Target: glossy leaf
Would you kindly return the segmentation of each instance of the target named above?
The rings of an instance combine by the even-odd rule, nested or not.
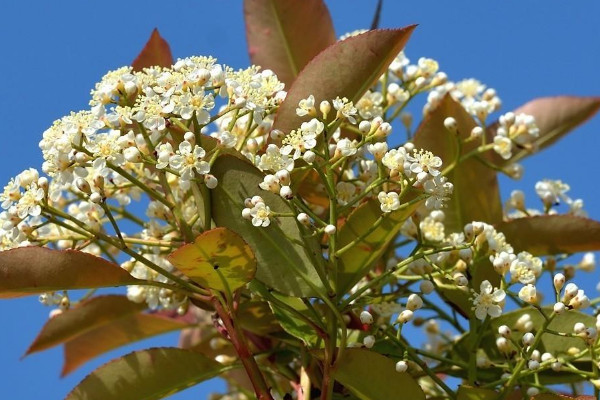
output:
[[[307,346],[314,346],[318,340],[318,336],[315,330],[307,322],[300,318],[286,307],[279,305],[280,302],[288,305],[291,308],[309,317],[309,310],[302,300],[296,297],[283,296],[276,293],[271,294],[276,297],[279,302],[271,302],[269,304],[275,316],[284,330],[293,336],[300,339],[305,342]]]
[[[248,301],[241,303],[237,312],[237,322],[246,330],[261,335],[267,335],[274,332],[281,331],[281,327],[277,319],[266,301]]]
[[[54,291],[77,289],[121,286],[141,283],[119,266],[104,259],[87,253],[71,250],[56,250],[40,247],[23,247],[0,252],[0,298],[9,298]]]
[[[514,219],[497,225],[497,229],[505,234],[507,241],[514,247],[515,251],[527,251],[535,255],[549,255],[563,253],[571,253],[600,250],[600,222],[585,218],[569,215],[544,215]]]
[[[155,27],[149,39],[140,53],[133,62],[132,65],[134,71],[140,71],[144,68],[156,66],[169,67],[173,65],[173,59],[169,45],[165,39],[161,37],[157,29]]]
[[[297,128],[307,117],[301,118],[296,115],[296,109],[300,100],[306,98],[310,95],[314,95],[317,106],[322,100],[332,100],[338,96],[345,97],[354,102],[358,101],[362,96],[381,76],[396,56],[403,48],[415,26],[413,25],[402,29],[384,30],[374,30],[335,43],[311,60],[301,72],[289,89],[286,98],[275,117],[274,127],[286,133]]]
[[[309,241],[307,247],[302,238],[302,234],[294,218],[273,219],[268,227],[254,227],[250,221],[244,219],[241,215],[244,208],[244,199],[257,195],[261,195],[273,212],[291,212],[283,199],[274,194],[260,189],[258,185],[263,179],[263,174],[248,162],[231,155],[222,155],[216,161],[211,170],[220,183],[211,193],[212,215],[217,225],[226,227],[242,236],[254,252],[258,263],[257,267],[256,278],[271,287],[287,295],[314,297],[318,294],[315,290],[323,290],[323,286],[310,258],[320,256],[320,250],[315,240]],[[299,270],[305,278],[300,277]]]
[[[184,245],[169,255],[168,260],[183,274],[202,286],[228,293],[232,292],[243,286],[248,282],[252,280],[256,272],[256,260],[250,248],[238,234],[226,228],[216,228],[205,232],[198,236],[193,243]]]
[[[320,52],[336,41],[336,37],[330,15],[326,5],[322,0],[244,0],[244,10],[249,54],[252,63],[275,72],[280,80],[285,83],[288,88],[305,65]]]
[[[444,211],[446,216],[444,222],[448,233],[453,232],[462,232],[464,225],[473,221],[480,221],[494,224],[502,221],[502,207],[496,173],[475,158],[470,158],[459,164],[447,176],[454,186],[454,190]],[[452,133],[444,127],[444,120],[448,117],[452,117],[457,121],[459,136],[463,139],[468,138],[475,122],[459,103],[452,99],[451,95],[446,95],[442,100],[439,105],[428,113],[415,133],[414,142],[416,148],[424,148],[442,159],[444,168],[456,160],[458,147],[456,135]],[[472,143],[463,146],[461,153],[463,155],[475,149],[479,145]]]
[[[388,246],[398,233],[406,219],[410,217],[423,202],[418,202],[408,205],[404,208],[384,215],[380,208],[380,202],[376,199],[372,199],[356,208],[348,217],[345,223],[340,229],[338,237],[338,250],[351,243],[357,238],[364,236],[380,217],[385,216],[383,222],[360,242],[341,254],[338,275],[338,293],[344,293],[363,277],[373,266],[386,250]]]
[[[395,399],[401,394],[401,398],[414,400],[425,399],[425,395],[415,380],[407,373],[400,373],[395,370],[395,361],[378,353],[363,349],[346,349],[343,353],[342,358],[336,363],[336,367],[333,373],[335,380],[341,383],[353,394],[363,400],[384,400]]]
[[[585,122],[595,114],[600,108],[600,97],[555,96],[557,97],[547,97],[535,99],[514,110],[514,114],[523,113],[533,115],[540,132],[539,136],[533,143],[533,148],[542,149],[551,145],[578,126]],[[516,162],[532,154],[530,150],[524,149],[513,152],[513,157],[508,160],[503,160],[500,156],[495,156],[494,162],[500,165]],[[490,137],[493,135],[497,127],[497,122],[489,130]]]
[[[62,343],[86,332],[97,328],[105,324],[111,323],[118,319],[140,312],[145,308],[145,304],[140,304],[129,301],[126,296],[116,295],[107,295],[105,296],[100,296],[87,300],[76,306],[53,317],[48,320],[35,340],[27,351],[26,355],[47,349]]]
[[[62,372],[63,376],[68,374],[89,360],[109,351],[127,344],[168,332],[185,328],[188,324],[179,320],[155,314],[137,313],[120,318],[87,331],[71,339],[64,344],[64,363]]]
[[[67,396],[65,400],[146,400],[161,399],[218,375],[225,367],[213,360],[193,351],[175,348],[154,348],[146,350],[134,352],[103,365],[89,375]]]

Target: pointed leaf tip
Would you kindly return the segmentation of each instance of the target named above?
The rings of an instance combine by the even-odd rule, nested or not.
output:
[[[310,61],[300,73],[288,91],[286,98],[281,105],[276,115],[273,128],[287,133],[299,127],[306,117],[297,117],[296,111],[299,101],[313,95],[315,99],[315,104],[319,104],[323,100],[331,100],[337,97],[345,97],[354,102],[358,101],[367,90],[377,82],[393,60],[404,47],[416,25],[411,25],[401,29],[382,29],[369,31],[337,42],[331,45]]]
[[[133,71],[140,71],[144,68],[156,66],[169,67],[173,64],[173,59],[169,44],[160,34],[157,28],[154,28],[149,39],[142,50],[132,63]]]

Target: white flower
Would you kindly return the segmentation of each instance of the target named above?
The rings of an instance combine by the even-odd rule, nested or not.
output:
[[[404,166],[406,159],[407,155],[406,150],[403,146],[398,149],[393,149],[385,153],[385,154],[382,158],[383,165],[390,169],[390,175],[394,176],[404,171]]]
[[[570,189],[569,185],[564,183],[559,180],[543,180],[536,183],[535,188],[536,192],[546,206],[549,207],[556,204],[559,204],[561,199],[566,201],[570,200],[566,194]]]
[[[221,146],[225,147],[226,148],[232,148],[236,145],[237,141],[237,139],[235,135],[228,131],[222,131],[220,132],[216,132],[211,134],[211,137],[213,137],[219,140]]]
[[[257,165],[262,171],[266,170],[277,171],[285,169],[289,171],[293,170],[294,160],[288,156],[282,153],[277,145],[273,144],[269,144],[266,149],[265,153],[258,157],[258,161]]]
[[[356,193],[356,187],[353,183],[340,181],[336,186],[336,199],[340,205],[346,205],[352,200]]]
[[[518,294],[519,298],[525,302],[530,303],[536,303],[537,299],[537,293],[536,288],[533,284],[530,284],[523,286],[520,290]]]
[[[361,117],[365,119],[373,119],[371,118],[382,116],[383,112],[382,104],[384,99],[381,93],[376,91],[374,92],[368,90],[358,102],[357,101],[356,107]]]
[[[336,153],[338,153],[342,156],[347,157],[351,156],[357,153],[357,150],[356,143],[347,138],[342,138],[344,139],[339,140],[336,145]]]
[[[270,225],[270,221],[269,217],[271,213],[270,208],[262,202],[257,202],[254,207],[250,209],[250,213],[252,224],[257,227],[266,227]]]
[[[294,150],[292,157],[295,160],[301,157],[302,153],[315,147],[317,143],[316,139],[318,135],[322,133],[324,128],[324,124],[316,119],[302,123],[300,130],[296,131],[296,130],[291,131],[282,141],[283,145],[280,152],[285,155],[289,155]]]
[[[386,213],[399,209],[400,205],[399,197],[397,192],[391,192],[387,193],[383,191],[378,194],[378,199],[380,202],[380,207],[383,212]]]
[[[540,258],[532,256],[529,252],[522,252],[518,254],[516,259],[512,261],[510,268],[511,278],[513,282],[519,281],[523,284],[534,284],[537,278],[541,275],[542,269],[542,261]]]
[[[168,143],[163,143],[159,145],[156,149],[157,159],[158,162],[156,166],[157,169],[164,169],[169,165],[169,161],[172,156],[175,155],[171,144],[167,142]]]
[[[315,104],[315,99],[313,95],[310,95],[308,98],[300,100],[299,103],[298,108],[296,108],[296,114],[301,117],[304,116],[309,115],[313,115],[317,112],[316,111],[314,104]]]
[[[169,166],[180,173],[182,180],[190,181],[194,176],[194,171],[202,175],[207,173],[211,170],[208,162],[204,161],[203,158],[206,154],[205,150],[201,147],[196,145],[192,146],[191,142],[185,141],[180,143],[179,148],[175,155],[172,155],[169,159]]]
[[[475,295],[473,299],[473,303],[476,317],[481,320],[484,320],[488,315],[493,318],[499,317],[502,313],[502,307],[498,304],[502,303],[506,295],[503,289],[494,289],[489,281],[485,280],[480,284],[480,293]]]
[[[439,169],[442,165],[442,160],[428,151],[423,150],[417,151],[415,150],[412,155],[408,155],[407,160],[409,163],[408,171],[412,174],[416,175],[418,181],[423,182],[429,175],[434,177],[440,174]]]
[[[445,229],[443,223],[430,216],[426,216],[419,224],[419,227],[423,236],[427,241],[438,242],[444,240],[445,236]]]
[[[357,110],[354,106],[353,103],[346,98],[347,97],[341,98],[338,97],[332,101],[334,107],[337,111],[337,118],[346,118],[351,124],[356,124],[356,119],[353,117],[357,114]]]
[[[504,136],[496,135],[494,138],[494,143],[493,150],[500,155],[503,159],[508,160],[512,155],[512,143],[511,139]]]
[[[210,115],[207,110],[213,109],[215,105],[213,95],[210,93],[206,95],[203,86],[197,86],[181,95],[174,98],[174,108],[173,112],[180,115],[184,120],[190,120],[195,112],[196,118],[200,124],[207,124],[210,120]]]
[[[368,151],[372,154],[376,160],[380,160],[387,154],[386,152],[388,151],[388,147],[387,143],[383,142],[378,142],[373,144],[369,144],[367,147]]]
[[[490,261],[491,261],[496,272],[502,275],[506,274],[509,270],[511,263],[516,259],[516,255],[503,251],[494,256],[490,256]]]
[[[447,181],[445,177],[439,175],[428,180],[424,183],[423,187],[426,193],[430,195],[426,200],[425,204],[428,209],[439,209],[444,207],[444,203],[449,197],[453,191],[453,184]]]

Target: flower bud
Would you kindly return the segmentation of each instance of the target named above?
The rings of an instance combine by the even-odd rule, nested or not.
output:
[[[421,293],[426,295],[431,293],[434,291],[435,287],[433,283],[431,281],[427,280],[423,280],[420,284],[420,289]]]
[[[365,121],[361,121],[359,125],[359,129],[361,133],[366,134],[370,132],[371,128],[371,124],[369,121],[363,120]]]
[[[541,392],[535,387],[529,387],[526,392],[527,396],[532,397],[533,397],[539,394]],[[534,368],[529,368],[532,369]]]
[[[554,287],[557,293],[560,293],[565,283],[565,277],[562,273],[558,273],[554,276],[553,281],[554,283]]]
[[[279,170],[275,175],[276,177],[279,181],[281,185],[287,186],[291,183],[291,179],[289,171],[285,170]]]
[[[297,215],[297,221],[306,226],[310,225],[310,220],[309,216],[305,213],[301,213]]]
[[[90,195],[89,200],[94,203],[97,204],[101,204],[103,200],[103,198],[101,194],[97,192],[92,192]]]
[[[360,314],[360,319],[361,323],[370,325],[371,324],[373,323],[373,316],[367,311],[362,311]]]
[[[533,344],[535,340],[535,336],[530,332],[528,332],[524,334],[522,338],[522,342],[525,346],[529,346]]]
[[[535,370],[539,369],[540,365],[539,361],[534,360],[530,360],[528,363],[528,368],[531,370]]]
[[[372,348],[376,341],[374,336],[372,335],[368,335],[363,339],[363,343],[366,348]]]
[[[308,150],[310,151],[306,151],[303,156],[304,161],[308,163],[308,164],[312,164],[314,161],[316,157],[316,154],[312,151]]]
[[[336,230],[337,230],[336,226],[332,225],[327,225],[326,227],[325,225],[324,231],[326,234],[331,235],[335,234]]]
[[[277,129],[273,129],[270,133],[270,135],[271,139],[275,140],[279,140],[283,138],[284,136],[283,132],[282,131]]]
[[[558,372],[560,371],[562,367],[562,363],[560,361],[556,361],[551,364],[552,371]]]
[[[213,189],[217,187],[218,183],[218,181],[216,177],[211,174],[207,174],[205,175],[204,176],[204,182],[207,188],[209,189]]]
[[[502,325],[498,328],[498,332],[502,337],[507,338],[510,336],[511,332],[510,328],[509,327],[505,325]]]
[[[195,134],[192,132],[189,131],[184,134],[184,140],[188,142],[193,145],[195,142]]]
[[[586,329],[586,325],[580,322],[577,322],[574,326],[573,330],[575,334],[577,334],[578,335],[583,333]]]
[[[129,162],[134,163],[138,163],[142,162],[142,157],[140,152],[137,147],[127,147],[123,152],[124,158]]]
[[[407,309],[407,310],[402,311],[397,318],[397,322],[403,324],[409,321],[413,318],[413,311]]]
[[[496,339],[496,345],[499,351],[506,354],[511,352],[511,345],[509,341],[505,338],[504,337],[500,337]]]
[[[483,130],[480,126],[476,126],[471,130],[470,135],[470,137],[474,139],[480,139],[483,134]]]
[[[279,193],[282,198],[289,200],[293,198],[293,194],[291,189],[290,186],[282,186]]]
[[[561,302],[556,302],[553,307],[553,311],[557,314],[562,314],[566,309],[566,308],[565,304]]]
[[[320,102],[319,108],[320,110],[323,115],[323,118],[326,119],[327,117],[327,116],[331,110],[331,105],[328,100],[324,100]]]
[[[83,178],[77,178],[75,182],[75,183],[77,187],[80,191],[89,195],[90,193],[91,195],[91,188],[88,182]]]
[[[406,361],[398,361],[396,364],[396,371],[402,373],[402,372],[406,372],[408,368],[408,363],[407,365]]]
[[[456,133],[458,128],[458,125],[456,120],[452,117],[446,117],[443,122],[446,129],[452,133]]]
[[[423,306],[423,301],[418,295],[413,293],[413,294],[409,295],[406,306],[408,310],[415,311],[419,309]]]

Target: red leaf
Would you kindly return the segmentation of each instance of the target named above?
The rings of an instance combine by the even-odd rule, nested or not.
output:
[[[244,8],[249,55],[252,63],[274,71],[280,79],[288,88],[306,64],[320,52],[336,41],[335,33],[327,7],[322,0],[244,0]]]
[[[0,252],[0,298],[9,298],[60,290],[79,289],[120,286],[140,283],[141,281],[133,277],[119,266],[104,259],[84,252],[69,250],[63,251],[40,247],[23,247]]]
[[[144,68],[155,66],[168,67],[172,66],[173,62],[173,58],[171,52],[170,47],[166,40],[160,36],[158,29],[155,28],[152,33],[148,41],[140,53],[133,62],[132,65],[134,71],[140,71]]]
[[[273,128],[278,129],[286,133],[299,127],[306,118],[297,117],[296,112],[298,102],[312,94],[317,105],[323,100],[332,100],[338,96],[345,97],[354,102],[358,101],[362,96],[381,76],[404,46],[416,25],[412,25],[402,29],[384,30],[374,30],[337,42],[326,49],[310,61],[300,73],[289,90],[286,98],[277,112]]]

